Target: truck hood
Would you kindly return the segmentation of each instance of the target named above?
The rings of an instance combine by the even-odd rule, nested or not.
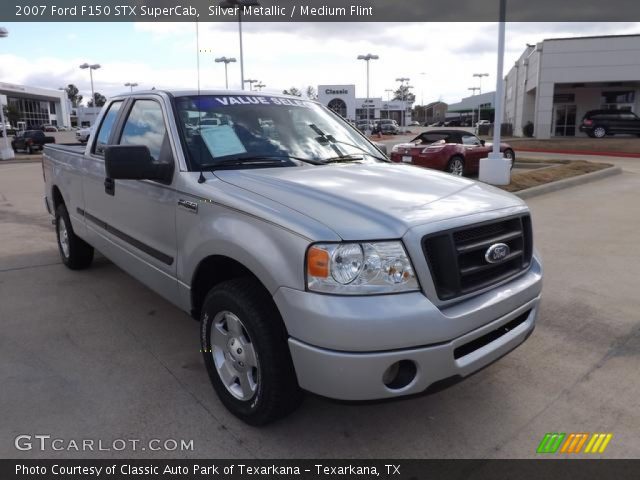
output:
[[[427,223],[466,215],[522,205],[523,201],[513,195],[481,183],[428,169],[400,164],[379,163],[375,164],[348,164],[307,167],[298,167],[215,171],[215,175],[223,181],[262,196],[286,206],[324,224],[345,240],[382,239],[401,238],[409,228]]]

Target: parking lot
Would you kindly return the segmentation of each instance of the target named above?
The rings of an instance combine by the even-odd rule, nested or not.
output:
[[[640,457],[640,297],[637,290],[640,265],[640,162],[632,158],[613,161],[624,168],[624,174],[530,199],[536,243],[544,261],[545,283],[538,327],[529,340],[506,357],[463,382],[435,394],[400,401],[366,404],[344,404],[309,395],[300,409],[282,421],[258,430],[232,418],[213,393],[201,358],[197,323],[101,257],[89,269],[78,273],[66,269],[59,260],[53,228],[42,202],[42,171],[38,163],[0,165],[0,376],[3,380],[0,390],[0,455],[5,458],[227,457],[232,458],[532,458],[545,432],[611,432],[614,436],[604,458]],[[13,439],[19,434],[45,434],[64,439],[193,439],[193,452],[109,451],[17,451]]]

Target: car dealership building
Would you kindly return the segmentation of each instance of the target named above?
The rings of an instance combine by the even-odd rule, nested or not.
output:
[[[596,109],[616,109],[640,112],[640,35],[621,35],[556,39],[548,39],[534,45],[529,45],[505,77],[505,107],[504,122],[513,124],[514,135],[523,135],[523,129],[530,121],[533,125],[533,133],[535,137],[544,139],[556,136],[582,136],[578,129],[585,112]]]
[[[71,126],[71,109],[65,90],[55,90],[33,87],[0,82],[0,104],[12,107],[17,111],[18,119],[12,127],[33,128],[38,128],[43,125],[66,126]]]
[[[351,84],[347,85],[318,85],[318,101],[329,108],[333,110],[345,118],[352,120],[362,120],[367,119],[367,111],[370,119],[384,119],[389,118],[394,119],[401,125],[408,125],[411,121],[411,115],[412,103],[400,100],[389,100],[385,101],[381,97],[361,98],[356,97],[355,85]],[[403,111],[405,116],[404,123],[402,121]]]

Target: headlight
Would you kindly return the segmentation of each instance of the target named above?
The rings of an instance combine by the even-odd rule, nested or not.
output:
[[[419,286],[410,260],[401,242],[397,241],[382,242],[318,244],[310,246],[307,252],[307,288],[312,291],[345,295],[355,295],[395,293],[419,290]]]

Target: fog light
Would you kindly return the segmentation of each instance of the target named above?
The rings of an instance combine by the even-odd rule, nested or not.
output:
[[[409,360],[403,360],[394,363],[385,370],[382,379],[383,383],[390,389],[395,390],[401,389],[407,386],[416,378],[417,368],[414,362]]]

